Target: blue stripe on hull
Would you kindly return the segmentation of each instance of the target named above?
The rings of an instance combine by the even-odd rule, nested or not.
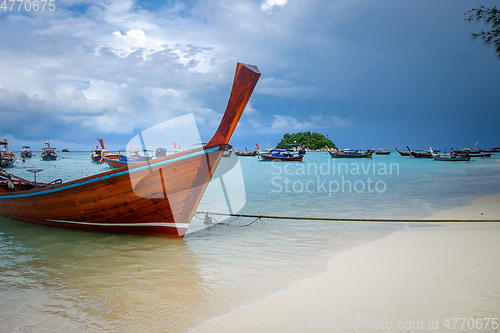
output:
[[[216,147],[194,153],[160,162],[129,170],[123,171],[109,175],[96,178],[88,180],[83,182],[49,190],[40,192],[23,194],[3,195],[0,196],[0,199],[6,199],[28,197],[42,195],[57,192],[84,185],[103,180],[119,176],[148,169],[150,168],[168,164],[204,154],[215,151],[219,150],[219,147]]]

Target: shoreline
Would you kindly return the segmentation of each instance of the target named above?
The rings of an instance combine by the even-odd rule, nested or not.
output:
[[[302,279],[264,298],[242,306],[221,316],[212,318],[193,328],[190,332],[211,332],[218,330],[229,332],[280,332],[301,331],[378,332],[382,331],[407,332],[447,331],[457,324],[455,318],[466,318],[470,325],[477,325],[469,329],[456,327],[457,331],[474,331],[482,324],[484,332],[495,332],[491,319],[488,328],[484,328],[487,318],[500,318],[500,241],[500,223],[462,222],[436,222],[432,224],[411,222],[408,227],[366,244],[338,253],[327,262],[327,270],[311,278]],[[500,219],[500,193],[476,198],[471,205],[433,212],[431,219],[450,220],[456,219],[475,220]],[[450,328],[445,327],[446,323],[450,324]]]

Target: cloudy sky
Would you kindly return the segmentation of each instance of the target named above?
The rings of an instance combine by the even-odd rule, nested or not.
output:
[[[488,0],[275,0],[119,1],[52,0],[54,11],[27,11],[25,6],[18,10],[19,5],[0,9],[0,136],[9,139],[11,150],[20,150],[25,143],[38,151],[48,138],[57,149],[91,150],[97,137],[103,138],[110,149],[122,148],[135,135],[161,122],[190,113],[194,114],[202,140],[207,142],[216,129],[226,106],[237,61],[259,66],[262,76],[231,142],[237,149],[275,146],[286,132],[314,131],[327,135],[341,148],[420,148],[469,147],[478,142],[481,147],[500,146],[499,123],[500,62],[492,48],[471,39],[471,33],[488,28],[481,24],[465,22],[464,12],[481,5],[492,7],[499,2]]]

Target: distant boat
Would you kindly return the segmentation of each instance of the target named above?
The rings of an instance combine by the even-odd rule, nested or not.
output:
[[[238,151],[234,151],[234,153],[238,156],[256,156],[257,154],[257,152],[255,151],[244,151],[246,152]]]
[[[96,149],[91,153],[90,157],[92,161],[96,162],[100,162],[100,161],[102,157],[102,149],[98,148],[98,146],[96,146]]]
[[[275,148],[276,149],[272,149],[270,152],[262,153],[260,154],[260,158],[265,161],[301,161],[303,160],[303,156],[306,152],[304,150],[294,151],[285,149],[281,149]]]
[[[48,146],[41,149],[44,151],[40,154],[40,159],[44,161],[50,161],[57,160],[58,156],[59,155],[55,152],[55,148],[54,147],[50,147],[50,144],[48,140],[44,143]]]
[[[34,156],[32,152],[31,151],[30,146],[22,146],[23,149],[20,154],[21,158],[25,159],[26,158],[30,158]]]
[[[98,140],[101,146],[101,148],[97,145],[93,152],[92,152],[90,156],[91,160],[95,162],[99,162],[101,161],[104,149],[104,146],[103,139],[96,138],[98,139],[95,140]]]
[[[337,151],[328,151],[332,158],[371,158],[374,151],[370,150],[363,152],[358,151],[360,150],[354,149],[346,149],[340,152],[337,148]]]
[[[471,157],[467,155],[461,154],[457,154],[455,151],[451,150],[443,150],[438,152],[440,153],[435,153],[430,147],[430,153],[431,153],[434,160],[445,161],[469,161]]]
[[[46,184],[35,183],[1,171],[0,177],[0,216],[10,219],[40,225],[87,231],[106,232],[169,237],[183,237],[199,203],[217,167],[260,76],[257,67],[238,63],[228,104],[218,128],[211,140],[202,147],[173,154],[126,168],[109,171],[64,183],[59,180]]]
[[[119,168],[126,167],[129,165],[134,165],[139,164],[146,161],[151,161],[153,158],[152,150],[142,150],[143,154],[144,155],[140,155],[138,151],[128,152],[124,150],[119,150],[119,155],[106,155],[102,157],[103,161],[107,163],[111,168]],[[120,154],[125,151],[124,155]]]
[[[375,151],[376,155],[390,155],[390,151],[382,149],[381,150],[377,150]]]
[[[407,146],[408,151],[409,149],[410,155],[411,156],[417,158],[431,158],[433,157],[431,153],[427,151],[417,150],[412,150]]]
[[[8,141],[7,139],[3,139],[0,143],[1,148],[0,151],[0,167],[4,168],[11,167],[13,166],[17,158],[15,154],[12,152],[8,150]]]
[[[62,152],[69,152],[69,149],[68,148],[64,148],[63,150],[62,148]]]
[[[491,157],[492,155],[492,153],[472,153],[467,154],[467,156],[474,157],[480,157],[482,158],[487,157]]]
[[[411,153],[410,152],[400,151],[396,148],[394,149],[402,156],[411,156]]]
[[[255,146],[257,146],[255,150],[253,151],[248,151],[246,147],[245,150],[245,152],[241,151],[238,151],[234,150],[234,153],[238,156],[254,156],[258,155],[258,145]]]
[[[473,149],[468,148],[458,149],[453,149],[452,147],[452,149],[456,155],[457,154],[466,155],[472,157],[480,157],[482,158],[487,157],[491,157],[492,153],[482,153],[485,151],[483,150],[475,148]]]

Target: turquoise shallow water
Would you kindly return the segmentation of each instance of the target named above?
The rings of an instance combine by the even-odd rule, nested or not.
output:
[[[0,218],[0,332],[61,332],[122,332],[155,331],[185,332],[207,319],[226,313],[237,307],[264,297],[302,278],[314,276],[325,269],[325,263],[336,253],[380,238],[406,227],[404,223],[327,222],[276,220],[259,221],[247,227],[237,227],[253,220],[247,219],[233,221],[228,225],[218,225],[192,233],[183,240],[177,240],[135,236],[86,233],[33,226]],[[471,203],[474,197],[496,193],[500,190],[500,156],[457,163],[404,158],[394,154],[361,161],[333,160],[323,152],[307,153],[303,163],[280,163],[262,162],[250,157],[238,158],[244,185],[232,188],[229,196],[245,200],[240,213],[261,215],[363,218],[396,218],[402,216],[427,216],[438,210]],[[7,171],[32,180],[28,168],[43,168],[36,178],[46,182],[59,178],[68,181],[107,170],[106,166],[90,162],[88,153],[60,153],[60,161],[44,162],[34,158]],[[218,199],[216,186],[210,184],[198,210],[222,211],[228,205]],[[240,183],[232,175],[221,175],[228,187]]]

